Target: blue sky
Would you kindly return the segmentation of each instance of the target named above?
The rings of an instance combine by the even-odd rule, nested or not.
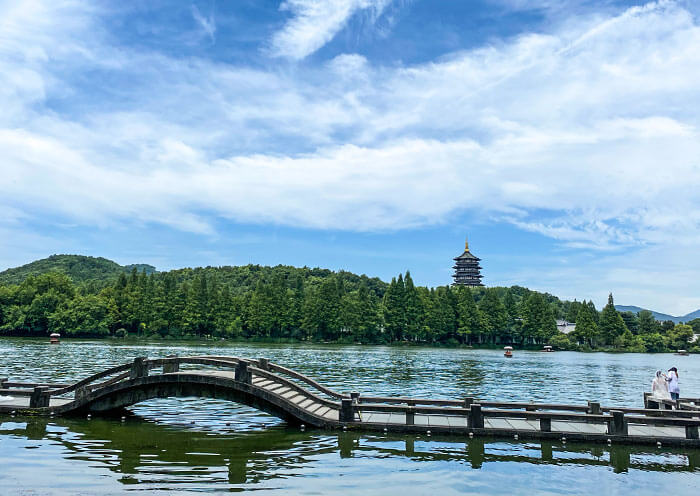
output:
[[[321,266],[388,278],[409,269],[418,283],[431,286],[450,283],[452,258],[460,253],[466,234],[475,253],[482,258],[487,285],[523,285],[571,299],[593,299],[600,306],[612,290],[618,303],[639,305],[679,315],[700,308],[700,121],[700,7],[693,1],[481,0],[347,0],[106,2],[73,0],[0,1],[0,270],[59,252],[105,256],[121,263],[150,263],[162,270],[186,266],[258,263]]]

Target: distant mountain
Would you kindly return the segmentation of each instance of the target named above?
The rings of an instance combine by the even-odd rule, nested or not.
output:
[[[690,313],[683,316],[674,316],[650,310],[652,314],[656,320],[661,321],[669,320],[675,323],[683,322],[687,322],[696,318],[700,318],[700,309]],[[631,311],[629,312],[637,313],[646,309],[637,306],[615,305],[615,308],[620,312]]]
[[[92,281],[102,281],[114,279],[121,273],[130,273],[135,267],[139,272],[144,271],[149,274],[156,271],[155,267],[145,264],[137,264],[122,266],[113,261],[100,257],[93,257],[78,255],[53,255],[47,258],[35,261],[25,265],[0,272],[0,284],[19,284],[31,275],[38,275],[49,272],[62,272],[68,275],[76,283]]]
[[[699,318],[700,318],[700,309],[697,310],[688,314],[683,317],[683,322],[687,322],[694,319]]]

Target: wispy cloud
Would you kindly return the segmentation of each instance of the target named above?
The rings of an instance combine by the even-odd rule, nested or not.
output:
[[[208,17],[203,16],[198,7],[194,3],[191,7],[192,16],[197,23],[201,29],[210,39],[212,43],[215,41],[216,27],[216,23],[213,11]]]
[[[280,10],[289,12],[292,16],[282,29],[275,33],[271,41],[270,51],[273,56],[302,59],[313,53],[330,41],[347,23],[349,19],[359,11],[369,11],[372,17],[378,17],[392,0],[286,0],[281,5]]]

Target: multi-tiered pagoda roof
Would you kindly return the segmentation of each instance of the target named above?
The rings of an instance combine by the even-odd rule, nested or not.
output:
[[[465,251],[459,256],[454,258],[455,262],[454,268],[455,272],[453,276],[454,280],[453,285],[474,286],[483,286],[481,280],[482,276],[479,271],[483,268],[479,264],[480,259],[470,252],[468,242],[467,240],[465,243]]]

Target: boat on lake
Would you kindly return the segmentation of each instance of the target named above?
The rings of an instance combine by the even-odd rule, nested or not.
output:
[[[511,346],[505,346],[504,349],[504,356],[508,358],[512,358],[513,354],[512,353],[513,347]]]

